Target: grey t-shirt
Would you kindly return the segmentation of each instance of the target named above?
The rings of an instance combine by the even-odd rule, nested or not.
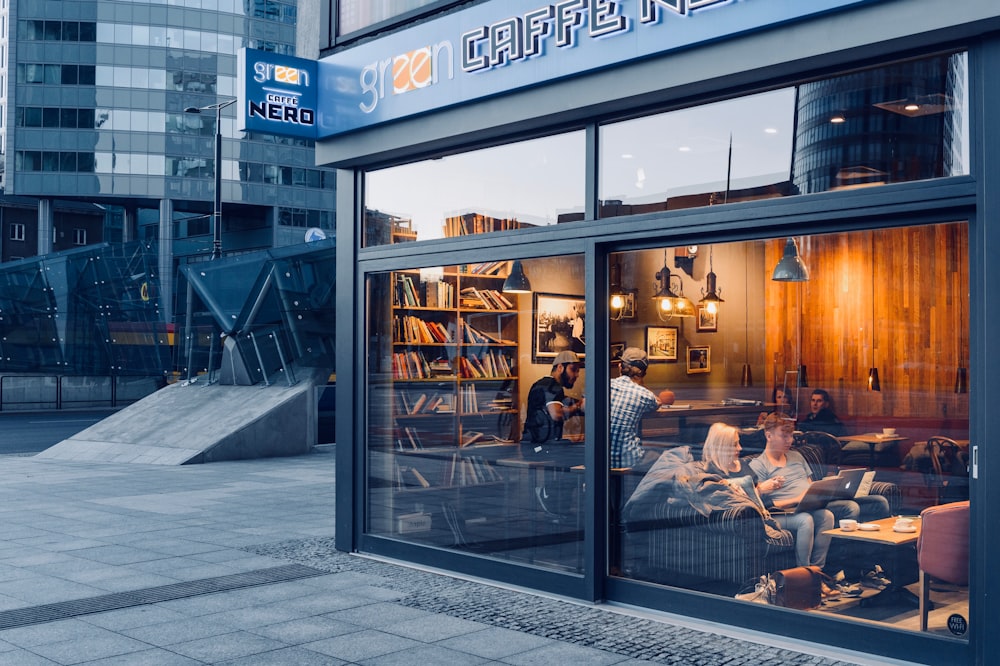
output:
[[[765,481],[777,476],[784,476],[785,480],[781,487],[773,492],[764,496],[770,505],[797,498],[807,489],[811,481],[810,469],[804,458],[796,451],[787,451],[786,456],[786,464],[782,467],[778,467],[772,464],[765,454],[761,454],[750,462],[750,468],[758,476],[758,482]]]

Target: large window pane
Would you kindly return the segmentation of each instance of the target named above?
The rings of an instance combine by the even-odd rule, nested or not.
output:
[[[559,356],[577,344],[582,358],[583,288],[584,266],[581,255],[516,262],[499,261],[380,273],[368,279],[368,391],[367,396],[368,532],[423,544],[458,549],[565,571],[581,571],[584,440],[581,403],[584,380],[582,368]],[[515,267],[529,282],[535,294],[502,292],[507,277]]]
[[[927,510],[969,500],[969,419],[968,224],[956,223],[618,253],[609,260],[612,292],[624,300],[607,309],[613,351],[609,435],[611,574],[722,595],[752,594],[759,578],[796,565],[818,564],[831,576],[843,571],[842,590],[809,611],[919,631],[916,545]],[[809,479],[794,480],[798,470],[815,480],[853,470],[872,474],[867,496],[852,487],[836,501],[804,514],[783,502],[808,487]],[[950,614],[968,618],[968,588],[952,584],[933,587],[929,630],[945,635]],[[774,275],[791,242],[805,268],[804,281],[777,281]],[[635,387],[644,385],[662,406],[646,404],[650,411],[624,407],[622,395],[644,395]],[[967,559],[968,531],[928,539],[948,538],[956,557]],[[866,529],[844,533],[836,524],[843,518],[858,519]],[[680,296],[692,300],[693,316],[678,316]],[[915,530],[896,531],[898,516],[913,518]],[[754,481],[764,507],[754,504]],[[659,305],[663,297],[671,298],[669,312]],[[750,476],[749,486],[737,482],[741,473]],[[710,310],[710,293],[722,298]]]
[[[424,240],[548,225],[583,217],[584,195],[584,132],[573,132],[565,134],[475,151],[368,173],[366,179],[365,245],[370,246],[407,241]]]
[[[968,173],[968,132],[965,54],[954,54],[897,64],[712,104],[606,125],[600,131],[600,217],[608,217],[894,183]]]

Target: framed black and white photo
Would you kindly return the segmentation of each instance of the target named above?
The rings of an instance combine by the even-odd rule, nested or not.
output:
[[[696,326],[697,332],[717,332],[718,328],[718,309],[714,313],[709,311],[707,305],[703,304],[699,304],[697,309]]]
[[[583,296],[552,294],[534,292],[533,297],[532,331],[532,361],[539,364],[550,362],[562,351],[575,351],[583,362],[585,355],[584,324],[585,318],[585,301]]]
[[[646,326],[646,349],[647,357],[650,362],[657,361],[674,362],[678,361],[678,327]]]
[[[711,368],[710,365],[710,346],[691,346],[687,348],[687,374],[709,373]]]

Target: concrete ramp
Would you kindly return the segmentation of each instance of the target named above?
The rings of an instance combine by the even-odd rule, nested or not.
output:
[[[241,386],[181,382],[162,389],[108,417],[100,422],[40,453],[35,457],[50,459],[176,465],[203,463],[216,461],[304,454],[316,444],[317,420],[315,389],[312,381],[302,381],[295,385]]]

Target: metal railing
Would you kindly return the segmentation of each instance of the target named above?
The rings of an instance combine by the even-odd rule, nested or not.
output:
[[[46,375],[2,375],[0,379],[0,411],[22,411],[120,407],[133,403],[154,392],[165,385],[163,377],[100,376]]]

